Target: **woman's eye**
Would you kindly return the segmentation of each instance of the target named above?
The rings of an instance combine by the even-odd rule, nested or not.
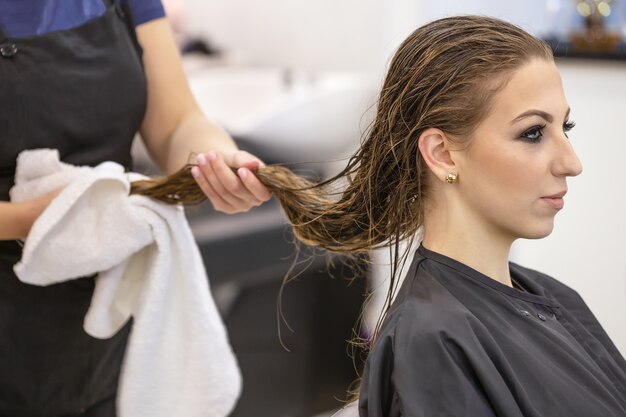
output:
[[[532,142],[538,142],[541,140],[543,133],[542,131],[545,126],[546,125],[543,125],[539,126],[535,126],[524,132],[521,136],[522,139]]]

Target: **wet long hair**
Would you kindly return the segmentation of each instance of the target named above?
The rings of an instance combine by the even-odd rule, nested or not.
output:
[[[391,251],[391,277],[383,316],[389,309],[407,253],[399,250],[401,240],[411,242],[424,220],[424,203],[430,192],[427,167],[418,149],[418,138],[425,129],[433,127],[460,141],[468,140],[472,132],[488,113],[495,94],[506,82],[515,70],[534,59],[552,61],[552,52],[545,43],[516,26],[498,19],[481,16],[458,16],[436,20],[417,29],[402,43],[392,59],[378,99],[376,115],[359,148],[339,174],[323,182],[312,182],[279,165],[261,167],[254,174],[277,198],[290,222],[296,238],[308,245],[340,253],[358,254],[384,247]],[[191,204],[200,202],[206,198],[191,175],[192,164],[167,177],[132,183],[131,193],[145,195],[171,203]],[[332,188],[334,184],[344,184],[338,196]],[[382,322],[382,315],[375,331],[376,336]]]

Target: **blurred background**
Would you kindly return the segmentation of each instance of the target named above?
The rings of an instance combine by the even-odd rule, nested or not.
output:
[[[570,181],[566,210],[559,214],[553,235],[540,241],[519,241],[514,247],[512,260],[555,276],[581,293],[622,353],[626,355],[626,188],[621,177],[626,160],[626,139],[622,122],[626,115],[626,0],[528,0],[524,1],[468,0],[425,1],[421,0],[227,0],[164,0],[180,49],[193,92],[207,115],[222,124],[242,146],[268,163],[279,162],[317,178],[327,177],[345,165],[371,118],[377,95],[390,55],[411,30],[430,20],[452,14],[484,14],[506,19],[547,40],[554,50],[576,126],[570,137],[584,165],[584,174]],[[233,416],[303,417],[328,415],[341,406],[361,364],[360,354],[346,343],[356,335],[367,336],[367,328],[355,327],[368,288],[384,287],[386,260],[383,254],[373,254],[374,268],[356,273],[344,265],[346,259],[303,251],[297,271],[304,271],[284,288],[281,300],[284,319],[278,318],[277,303],[282,282],[297,253],[279,207],[273,202],[247,213],[231,216],[216,213],[207,205],[187,211],[206,263],[211,285],[244,374],[244,393]],[[134,148],[137,170],[149,172],[152,168],[140,146]],[[369,324],[378,313],[375,302],[364,317]]]

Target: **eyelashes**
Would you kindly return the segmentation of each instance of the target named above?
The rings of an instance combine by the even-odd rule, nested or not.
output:
[[[575,121],[571,121],[567,120],[563,125],[563,130],[565,134],[574,128],[576,124]]]
[[[522,139],[533,143],[538,142],[541,140],[543,133],[543,129],[547,126],[544,124],[542,125],[538,125],[534,126],[523,133],[521,134],[520,138]]]
[[[533,143],[537,143],[541,141],[543,137],[543,130],[546,126],[546,123],[541,125],[536,125],[525,131],[520,135],[520,139]],[[575,121],[566,120],[563,125],[563,131],[566,137],[568,137],[567,133],[575,127]]]

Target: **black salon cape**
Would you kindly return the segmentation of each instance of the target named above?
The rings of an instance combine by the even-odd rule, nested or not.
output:
[[[579,295],[573,290],[550,277],[510,263],[511,278],[526,291],[521,291],[502,284],[452,259],[420,247],[396,299],[367,360],[360,392],[359,409],[360,417],[492,417],[626,417],[626,362]]]

